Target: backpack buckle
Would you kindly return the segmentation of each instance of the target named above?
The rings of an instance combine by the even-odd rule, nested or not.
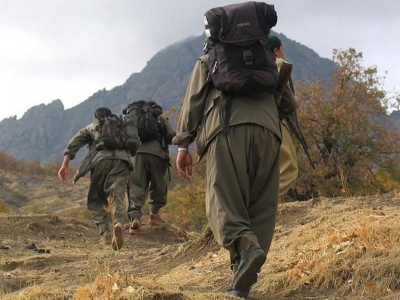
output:
[[[254,65],[253,64],[253,55],[251,49],[244,49],[243,51],[242,49],[243,55],[243,59],[246,66]]]
[[[217,71],[218,67],[218,63],[217,60],[214,64],[213,68],[212,69],[212,74],[213,74]]]

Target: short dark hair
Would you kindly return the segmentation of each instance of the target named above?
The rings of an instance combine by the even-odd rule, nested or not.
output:
[[[282,46],[282,41],[275,35],[269,35],[268,40],[268,50],[273,53],[274,53],[275,48],[278,48]]]
[[[94,114],[94,117],[102,119],[104,119],[110,116],[111,116],[112,113],[110,109],[106,107],[101,107],[97,109],[96,110]]]

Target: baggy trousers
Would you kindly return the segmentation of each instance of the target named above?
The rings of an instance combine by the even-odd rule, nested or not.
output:
[[[298,165],[296,149],[294,145],[293,141],[285,120],[283,120],[281,128],[282,130],[282,142],[280,150],[280,180],[279,184],[280,188],[279,195],[281,199],[286,194],[294,184],[298,176]]]
[[[91,173],[91,180],[88,193],[87,204],[91,217],[95,224],[99,226],[100,232],[105,231],[109,231],[109,213],[107,213],[107,208],[112,212],[114,224],[118,222],[124,222],[126,219],[126,203],[125,198],[127,186],[129,178],[129,165],[127,161],[115,159],[105,159],[96,163],[96,164]],[[112,200],[113,206],[109,208],[108,197]]]
[[[131,173],[130,182],[130,193],[128,209],[128,216],[131,221],[135,219],[141,220],[142,212],[142,208],[144,205],[147,198],[149,197],[149,209],[150,213],[158,213],[159,209],[165,206],[167,202],[168,184],[167,185],[166,174],[168,165],[166,160],[156,155],[145,153],[137,153],[134,159],[134,169]]]
[[[267,253],[270,247],[275,226],[278,203],[279,183],[279,156],[280,140],[275,134],[263,127],[253,124],[241,124],[230,127],[228,134],[220,133],[210,142],[207,158],[206,193],[206,211],[210,226],[218,243],[229,250],[232,262],[241,256],[248,250],[260,247]]]

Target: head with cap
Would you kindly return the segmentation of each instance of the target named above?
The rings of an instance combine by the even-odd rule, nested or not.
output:
[[[97,109],[96,110],[94,114],[94,117],[101,119],[104,119],[110,116],[111,116],[112,113],[110,109],[105,107],[101,107]]]
[[[277,57],[284,57],[284,53],[282,41],[275,35],[270,34],[268,38],[268,50],[272,53]]]

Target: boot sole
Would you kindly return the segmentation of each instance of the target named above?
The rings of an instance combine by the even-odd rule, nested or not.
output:
[[[112,245],[114,250],[120,250],[122,247],[124,240],[124,227],[121,225],[116,224],[114,228],[114,233]]]
[[[139,235],[141,233],[141,229],[140,228],[135,230],[136,229],[130,228],[129,230],[129,234],[132,235]]]
[[[232,290],[228,290],[227,293],[228,295],[240,298],[247,299],[249,293],[248,292]]]

